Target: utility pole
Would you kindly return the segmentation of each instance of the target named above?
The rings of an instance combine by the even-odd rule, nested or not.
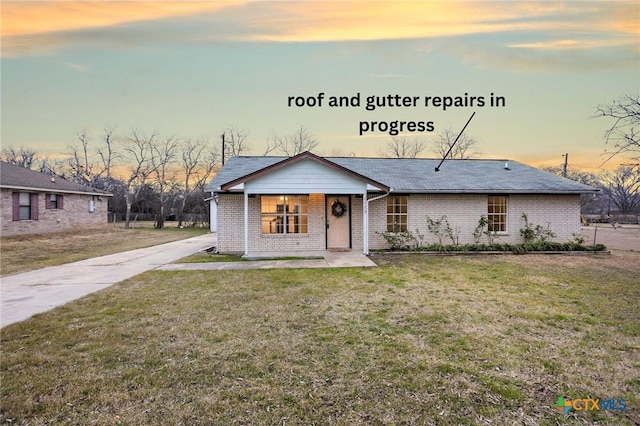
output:
[[[612,189],[612,185],[613,184],[609,183],[608,205],[607,214],[607,218],[610,222],[611,208],[611,201]]]
[[[567,173],[568,159],[568,153],[566,153],[562,156],[564,156],[564,162],[563,171],[563,175],[561,175],[565,178],[567,177]]]
[[[223,132],[222,136],[221,134],[222,142],[222,166],[224,166],[225,162],[225,151],[226,153],[225,144],[225,133]]]

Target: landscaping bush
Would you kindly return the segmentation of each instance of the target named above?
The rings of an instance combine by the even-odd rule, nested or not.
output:
[[[540,252],[553,251],[557,252],[576,251],[594,252],[605,251],[607,247],[602,244],[592,245],[584,245],[573,242],[566,242],[566,243],[546,241],[538,241],[540,242],[512,244],[504,243],[498,243],[486,244],[482,243],[476,244],[452,245],[434,244],[416,248],[411,251],[426,252],[463,252],[512,252],[518,254],[524,254],[530,252]]]

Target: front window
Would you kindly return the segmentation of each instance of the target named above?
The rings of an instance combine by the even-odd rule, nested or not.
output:
[[[489,221],[488,230],[492,232],[506,232],[507,210],[507,196],[488,196],[488,204],[487,217]]]
[[[408,196],[389,196],[387,199],[387,232],[400,232],[407,231],[407,210]]]
[[[308,195],[282,195],[278,196],[261,196],[261,229],[263,234],[306,234],[308,231],[308,222],[307,218],[308,206]]]
[[[31,210],[32,212],[31,203],[31,193],[19,193],[19,220],[32,220]]]
[[[49,195],[49,209],[58,209],[58,197],[56,194],[53,194]]]

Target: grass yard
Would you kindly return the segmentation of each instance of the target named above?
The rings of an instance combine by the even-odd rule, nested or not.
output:
[[[379,268],[266,270],[200,272],[148,272],[88,297],[2,330],[1,403],[0,421],[22,425],[67,424],[223,424],[227,425],[362,424],[522,425],[591,424],[632,425],[640,422],[640,256],[636,253],[615,253],[610,256],[509,256],[435,257],[415,255],[375,257]],[[574,398],[625,398],[626,411],[572,411],[567,419],[554,407],[559,396]]]
[[[151,225],[138,222],[135,229],[123,229],[122,225],[116,227],[111,225],[92,229],[82,229],[70,231],[41,234],[0,237],[0,275],[5,276],[42,268],[135,249],[188,238],[206,233],[209,229],[197,228],[191,228],[179,229],[170,223],[164,230],[154,230]]]

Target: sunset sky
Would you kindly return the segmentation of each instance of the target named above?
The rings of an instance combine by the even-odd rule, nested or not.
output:
[[[565,151],[573,168],[597,170],[604,158],[603,132],[612,122],[593,118],[597,106],[640,91],[640,7],[637,1],[570,2],[338,1],[198,1],[194,2],[82,1],[2,1],[1,126],[2,147],[25,146],[52,157],[64,152],[82,129],[98,139],[105,126],[114,127],[117,136],[126,136],[133,130],[183,138],[208,138],[212,144],[220,142],[220,134],[232,125],[249,131],[250,154],[261,155],[269,135],[289,133],[304,124],[320,142],[317,153],[376,156],[390,136],[386,132],[371,132],[359,136],[360,121],[433,121],[434,133],[402,133],[432,140],[437,132],[449,126],[457,132],[475,110],[476,115],[466,131],[479,140],[477,147],[483,158],[508,158],[535,165],[561,165]],[[444,109],[430,106],[395,107],[366,111],[363,104],[367,96],[482,96],[488,99],[491,94],[505,97],[506,107],[461,107]],[[288,96],[315,96],[325,93],[324,107],[287,107]],[[360,92],[361,107],[330,108],[326,103],[330,96],[353,96]]]

